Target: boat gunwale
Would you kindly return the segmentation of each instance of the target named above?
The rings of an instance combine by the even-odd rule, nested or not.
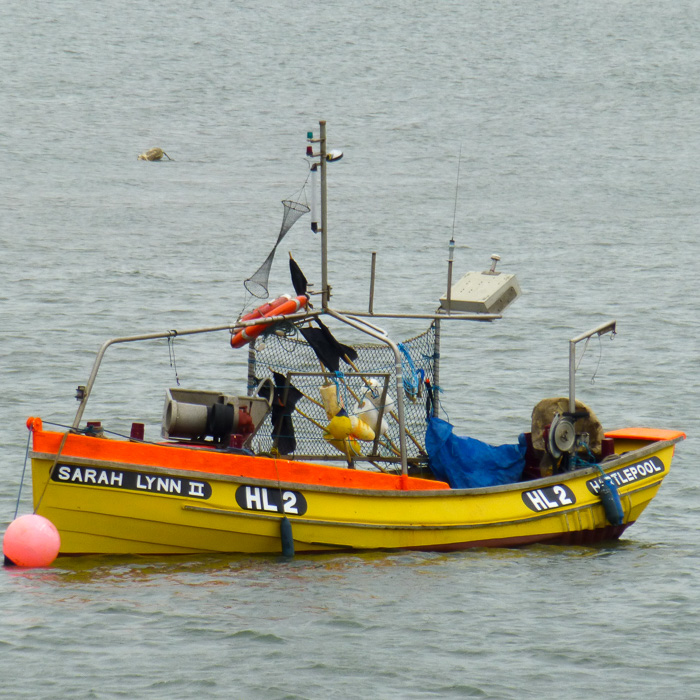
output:
[[[143,464],[91,459],[63,453],[58,456],[54,453],[36,452],[32,450],[29,454],[32,460],[56,461],[54,467],[64,462],[78,466],[118,469],[129,471],[146,471],[171,475],[176,474],[214,482],[219,481],[264,486],[277,488],[380,497],[396,496],[413,498],[432,497],[451,497],[487,495],[510,492],[522,492],[570,481],[591,475],[600,475],[600,469],[607,473],[673,446],[685,438],[680,435],[668,440],[652,442],[641,447],[618,455],[613,455],[596,465],[537,479],[487,487],[462,489],[366,489],[270,479],[241,475],[225,474]],[[300,463],[309,466],[327,466],[306,462]],[[79,486],[83,484],[64,482],[68,485]],[[396,479],[400,485],[401,475],[397,474]],[[664,475],[669,471],[665,468]]]

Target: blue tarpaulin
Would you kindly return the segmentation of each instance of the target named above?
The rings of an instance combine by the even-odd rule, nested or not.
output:
[[[453,435],[453,426],[442,419],[431,417],[426,432],[426,447],[430,462],[430,468],[437,478],[447,482],[451,488],[477,488],[512,483],[520,480],[525,464],[526,440],[524,434],[519,435],[518,444],[493,446],[473,438]]]

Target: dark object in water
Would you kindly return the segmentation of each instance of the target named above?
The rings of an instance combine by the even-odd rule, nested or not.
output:
[[[137,159],[140,160],[153,161],[157,161],[161,160],[163,156],[167,156],[168,160],[174,160],[170,156],[161,149],[157,147],[154,147],[139,155]]]

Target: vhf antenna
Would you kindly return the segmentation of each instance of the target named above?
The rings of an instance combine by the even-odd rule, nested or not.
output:
[[[462,144],[460,143],[458,162],[457,180],[456,187],[453,217],[452,235],[449,244],[448,267],[447,292],[447,305],[448,314],[450,313],[450,309],[452,282],[452,273],[455,245],[454,234],[456,223],[456,215],[458,196],[460,175],[461,163],[461,156]]]

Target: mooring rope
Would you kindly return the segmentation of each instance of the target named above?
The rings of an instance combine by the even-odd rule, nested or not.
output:
[[[61,454],[64,448],[70,431],[66,431],[63,435],[60,445],[52,465],[49,471],[48,477],[44,485],[36,506],[33,511],[35,513],[37,512],[42,502],[48,486]]]
[[[28,459],[29,452],[31,441],[32,430],[33,429],[29,428],[23,468],[20,482],[17,500],[16,507],[13,520],[17,518],[17,516],[19,509],[21,495],[25,476]]]

